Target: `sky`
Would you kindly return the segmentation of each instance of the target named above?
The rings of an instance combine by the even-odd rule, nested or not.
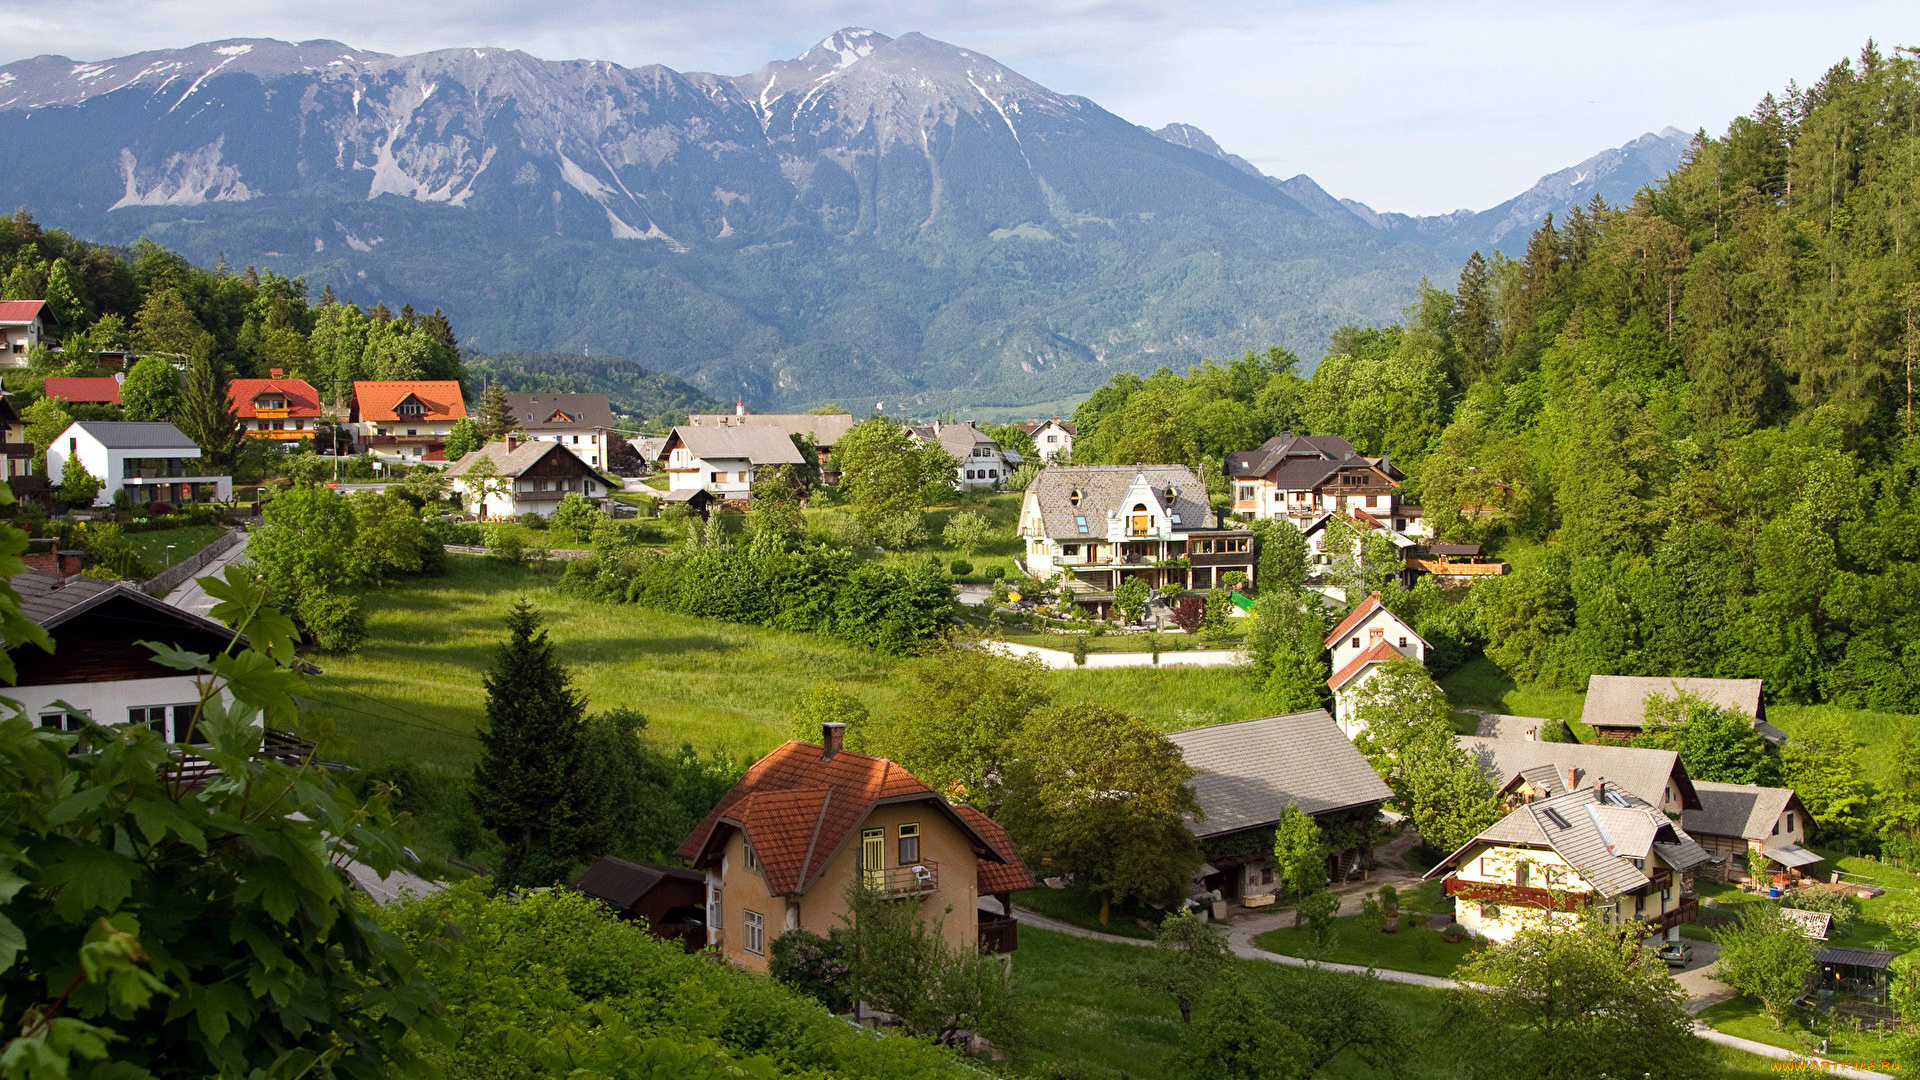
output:
[[[1807,86],[1872,37],[1884,48],[1920,42],[1920,5],[1911,0],[1592,0],[1267,0],[706,0],[672,3],[625,0],[297,0],[0,0],[0,63],[49,52],[87,61],[229,37],[330,38],[363,49],[400,54],[460,46],[514,47],[547,59],[590,59],[737,74],[795,55],[842,26],[864,26],[895,36],[914,30],[988,55],[1056,91],[1085,96],[1131,121],[1154,127],[1178,120],[1204,128],[1224,147],[1278,177],[1305,172],[1335,195],[1414,215],[1490,207],[1522,191],[1539,177],[1666,125],[1714,133],[1791,79]]]

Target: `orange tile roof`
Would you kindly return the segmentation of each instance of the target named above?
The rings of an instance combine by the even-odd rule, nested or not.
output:
[[[102,403],[121,404],[120,383],[112,377],[56,377],[45,378],[43,389],[43,397],[77,403]]]
[[[984,895],[1018,891],[1035,887],[1037,883],[1017,856],[1010,838],[1004,829],[984,813],[969,805],[955,805],[954,809],[977,833],[1006,858],[1005,862],[993,861],[983,857],[976,860],[977,868],[977,893]]]
[[[1328,648],[1332,648],[1338,640],[1344,637],[1370,614],[1383,606],[1380,598],[1381,594],[1377,589],[1347,616],[1324,640],[1323,645]]]
[[[305,379],[283,378],[233,379],[228,389],[237,415],[242,418],[253,418],[255,414],[255,400],[263,394],[277,392],[285,398],[288,404],[287,416],[304,418],[320,416],[322,411],[316,390]]]
[[[412,419],[424,421],[461,419],[467,417],[460,383],[452,380],[432,381],[354,381],[355,417],[360,420],[393,421]],[[395,412],[396,407],[410,395],[426,406],[426,413],[418,417],[402,417]]]
[[[956,824],[972,836],[986,861],[1004,860],[1019,866],[1003,831],[994,826],[998,837],[983,836],[963,808],[953,807],[921,781],[891,760],[845,751],[827,759],[821,746],[790,740],[754,764],[675,852],[698,867],[716,856],[727,835],[723,827],[744,830],[774,895],[802,894],[813,884],[831,859],[880,802],[928,801],[948,813]]]
[[[1377,642],[1333,675],[1328,681],[1329,690],[1337,691],[1361,671],[1371,664],[1403,658],[1403,654],[1384,640]]]

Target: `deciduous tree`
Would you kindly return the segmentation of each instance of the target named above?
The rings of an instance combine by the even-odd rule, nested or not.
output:
[[[1327,845],[1318,824],[1295,803],[1290,801],[1276,826],[1273,859],[1279,877],[1289,893],[1301,897],[1323,890],[1328,885]]]
[[[120,389],[122,405],[128,421],[158,421],[171,419],[178,407],[180,395],[180,375],[166,359],[158,355],[148,355],[133,365]]]
[[[1167,916],[1156,935],[1154,946],[1128,973],[1129,980],[1138,986],[1170,995],[1178,1008],[1183,1023],[1190,1023],[1195,1003],[1231,976],[1234,958],[1225,937],[1190,910],[1184,908]]]
[[[1739,923],[1715,929],[1713,937],[1719,948],[1717,975],[1720,981],[1760,1003],[1777,1029],[1783,1028],[1791,1013],[1792,1002],[1807,990],[1819,972],[1813,939],[1798,925],[1787,920],[1777,907],[1767,904],[1741,905]]]

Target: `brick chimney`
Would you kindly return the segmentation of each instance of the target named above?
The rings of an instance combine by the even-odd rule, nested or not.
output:
[[[831,760],[844,748],[844,742],[845,724],[840,722],[823,722],[822,727],[822,743],[824,750],[821,760]]]
[[[279,368],[272,368],[270,371],[270,377],[276,379],[283,378],[283,369]]]
[[[1566,785],[1569,791],[1577,790],[1579,786],[1579,778],[1580,770],[1570,766],[1566,768]]]

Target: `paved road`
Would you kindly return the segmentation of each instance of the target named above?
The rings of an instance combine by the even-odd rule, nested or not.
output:
[[[217,602],[198,583],[198,577],[218,576],[224,572],[225,567],[244,556],[249,537],[243,534],[237,544],[202,570],[200,574],[177,587],[164,598],[167,603],[205,617]]]

